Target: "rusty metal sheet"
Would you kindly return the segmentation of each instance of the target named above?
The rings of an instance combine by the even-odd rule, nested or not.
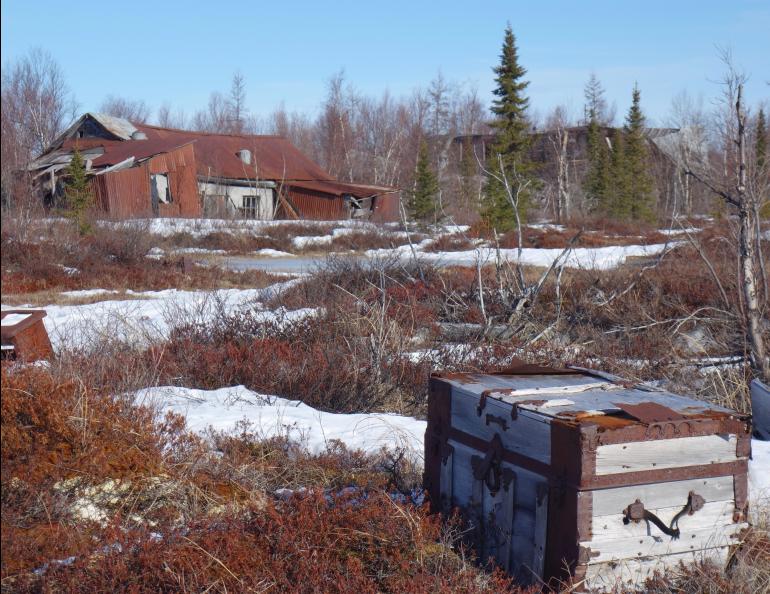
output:
[[[110,166],[120,163],[133,156],[138,162],[164,153],[168,153],[192,143],[192,140],[184,142],[171,142],[164,140],[143,140],[104,142],[104,153],[92,161],[92,166],[95,168]]]
[[[147,140],[133,141],[132,144],[151,141],[166,142],[175,147],[187,142],[194,141],[198,166],[198,175],[205,177],[221,177],[237,179],[284,180],[324,180],[334,182],[334,178],[293,145],[288,139],[278,136],[232,135],[179,130],[137,123],[137,128],[147,136]],[[245,164],[236,154],[242,150],[250,150],[252,157],[251,165]]]
[[[300,219],[323,220],[336,220],[348,218],[348,211],[343,197],[331,194],[327,194],[294,186],[290,186],[286,191],[287,198]]]
[[[172,203],[159,205],[159,215],[164,216],[200,217],[201,211],[195,167],[195,156],[193,144],[189,143],[180,147],[155,155],[133,167],[109,172],[91,178],[90,183],[97,202],[109,217],[114,218],[149,217],[153,216],[150,182],[150,175],[157,173],[168,174],[171,188]],[[132,151],[121,151],[118,157],[123,157]],[[129,146],[143,141],[133,141]]]
[[[639,421],[647,425],[662,422],[682,420],[687,418],[679,412],[655,402],[644,402],[636,404],[626,403],[613,403],[613,405]]]
[[[400,220],[399,206],[400,202],[400,193],[397,191],[392,191],[378,196],[374,200],[373,212],[370,220],[374,222],[396,222]]]

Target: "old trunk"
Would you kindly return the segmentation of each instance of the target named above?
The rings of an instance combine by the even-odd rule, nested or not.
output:
[[[553,369],[525,366],[500,374],[452,374],[432,377],[426,443],[425,485],[434,509],[446,513],[458,507],[472,526],[475,544],[482,560],[491,559],[522,582],[574,579],[584,581],[584,588],[611,588],[621,578],[624,584],[639,584],[657,569],[675,566],[681,561],[724,560],[746,526],[747,463],[750,445],[748,420],[737,413],[696,400],[635,385],[596,372],[574,369]]]

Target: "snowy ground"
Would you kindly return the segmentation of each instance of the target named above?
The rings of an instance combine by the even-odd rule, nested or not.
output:
[[[341,441],[351,448],[377,453],[383,447],[388,449],[403,448],[422,460],[425,422],[414,418],[390,414],[338,414],[319,411],[303,403],[274,396],[261,395],[241,386],[210,391],[167,386],[142,390],[136,394],[137,403],[157,406],[162,412],[171,411],[184,415],[190,428],[198,432],[204,432],[209,428],[219,431],[233,431],[240,421],[246,420],[251,424],[250,430],[263,437],[285,436],[302,443],[312,452],[320,452],[326,449],[328,443],[333,440]]]
[[[755,439],[752,442],[752,459],[750,463],[749,486],[751,502],[756,506],[760,503],[764,503],[765,508],[770,507],[770,441],[763,441]]]
[[[264,437],[287,436],[303,443],[313,452],[323,451],[330,440],[340,440],[352,449],[360,449],[367,452],[376,452],[383,448],[402,448],[413,455],[415,460],[423,460],[425,422],[414,418],[390,414],[337,414],[321,412],[300,402],[256,393],[241,386],[210,391],[175,387],[161,387],[142,390],[136,394],[137,402],[154,405],[162,412],[173,411],[186,417],[188,425],[193,431],[204,432],[210,427],[217,431],[234,431],[239,422],[245,420],[251,423],[251,430]],[[753,458],[750,463],[750,499],[755,505],[759,503],[770,504],[770,442],[752,440]]]
[[[291,323],[316,314],[317,310],[308,308],[290,311],[282,308],[275,310],[263,309],[262,303],[298,281],[290,280],[262,289],[225,289],[214,291],[183,291],[174,289],[142,292],[125,292],[132,298],[121,300],[107,300],[81,305],[49,305],[41,307],[48,312],[44,322],[55,350],[78,347],[87,348],[102,339],[119,340],[131,343],[147,344],[163,339],[174,325],[187,322],[204,322],[223,312],[251,311],[259,320]],[[64,292],[62,296],[79,298],[116,293],[103,289]],[[10,306],[2,305],[2,309],[22,309],[26,306]]]
[[[566,267],[601,270],[611,269],[623,263],[628,257],[653,256],[667,248],[666,244],[613,246],[594,248],[572,248],[560,262]],[[477,248],[472,250],[434,253],[422,251],[427,245],[419,244],[416,248],[422,260],[440,265],[476,266],[477,262],[483,264],[493,264],[498,256],[498,250],[491,248]],[[519,260],[519,249],[500,249],[499,254],[501,260],[535,266],[548,267],[565,251],[560,248],[522,248]],[[368,250],[366,256],[373,258],[377,257],[382,258],[394,255],[406,260],[413,256],[409,245],[389,250]]]
[[[120,222],[100,221],[100,225],[105,227],[120,228],[130,227],[143,229],[150,233],[164,237],[168,237],[178,233],[186,233],[194,237],[200,237],[217,232],[243,233],[258,236],[271,227],[290,225],[307,226],[318,226],[320,230],[326,228],[331,224],[335,227],[340,228],[348,227],[362,229],[379,229],[383,226],[364,221],[346,220],[335,221],[289,220],[275,220],[271,221],[255,220],[156,218],[150,219],[134,219]]]
[[[379,225],[364,221],[343,220],[337,221],[267,221],[249,220],[156,218],[118,222],[103,222],[99,224],[115,227],[137,226],[159,236],[166,237],[179,233],[185,233],[199,238],[214,232],[222,232],[264,237],[275,226],[318,226],[318,234],[292,237],[292,244],[295,250],[321,249],[332,244],[335,238],[357,232],[382,233],[403,244],[411,236],[413,245],[405,244],[393,249],[369,250],[362,255],[366,258],[396,258],[407,260],[413,257],[413,249],[421,259],[440,265],[475,266],[479,261],[483,264],[493,264],[498,256],[503,260],[513,262],[520,258],[517,249],[496,250],[488,244],[464,251],[430,252],[425,250],[438,238],[449,235],[461,235],[470,229],[464,225],[442,225],[432,226],[425,230],[428,236],[413,229],[408,233],[398,228],[398,224]],[[648,257],[659,253],[666,248],[666,244],[635,245],[572,249],[562,263],[568,267],[600,270],[616,267],[631,257]],[[521,264],[548,267],[563,253],[561,248],[524,248],[520,255]],[[273,262],[261,264],[257,261],[251,265],[240,263],[237,268],[256,268],[281,269],[279,259],[291,260],[292,254],[261,250],[253,255],[257,258],[270,258]],[[205,250],[201,248],[181,248],[170,251],[174,254],[205,255],[224,255],[220,250]],[[536,229],[562,231],[565,227],[550,223],[534,223],[527,226]],[[681,234],[681,230],[673,229],[660,232],[673,236]],[[149,257],[159,257],[165,255],[159,251]],[[700,229],[688,228],[688,232],[696,232]],[[295,269],[297,265],[287,264],[288,268]]]

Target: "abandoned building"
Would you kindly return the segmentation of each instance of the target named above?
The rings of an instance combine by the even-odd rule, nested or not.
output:
[[[567,140],[566,147],[567,157],[571,162],[580,163],[586,161],[588,149],[588,126],[583,125],[567,127],[562,129],[534,130],[529,133],[532,140],[530,148],[530,158],[537,163],[549,163],[553,158],[554,147],[560,145],[557,138],[560,133]],[[647,128],[644,133],[648,141],[648,146],[654,154],[661,152],[671,158],[675,149],[675,142],[681,138],[682,130],[675,128]],[[462,158],[463,147],[470,145],[473,149],[475,154],[488,159],[497,137],[492,133],[457,136],[453,137],[451,141],[452,149],[457,153],[456,158]],[[615,128],[606,126],[600,128],[600,133],[610,147]]]
[[[395,221],[399,215],[399,193],[395,188],[344,183],[335,179],[283,137],[205,133],[158,127],[96,113],[86,113],[59,136],[43,154],[29,164],[27,168],[37,191],[47,205],[55,205],[63,195],[65,172],[75,151],[82,154],[97,206],[107,218],[158,217],[236,217],[256,219],[300,219],[333,220],[357,218],[379,221]]]
[[[695,202],[702,202],[710,196],[705,187],[689,178],[680,164],[683,158],[702,163],[706,158],[704,145],[699,142],[695,130],[687,128],[647,128],[644,133],[647,143],[650,171],[654,180],[659,203],[664,212],[679,212],[690,213]],[[560,174],[567,191],[579,195],[581,182],[588,168],[588,126],[582,125],[557,129],[531,130],[529,156],[536,165],[536,174],[543,184],[543,194],[550,203],[555,203]],[[470,150],[474,159],[478,158],[482,165],[491,157],[495,140],[494,133],[487,133],[442,138],[443,147],[441,165],[457,170],[465,151]],[[599,129],[608,147],[612,149],[613,136],[618,129],[607,126]]]

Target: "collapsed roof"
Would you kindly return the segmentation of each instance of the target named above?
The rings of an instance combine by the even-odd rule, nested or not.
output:
[[[202,181],[237,180],[267,180],[334,195],[348,194],[362,198],[396,191],[391,188],[339,182],[299,150],[286,138],[279,136],[238,135],[188,131],[130,122],[124,119],[97,113],[86,113],[59,136],[43,155],[34,160],[27,168],[36,175],[51,171],[57,171],[67,166],[75,149],[81,152],[89,167],[96,172],[105,168],[118,166],[124,163],[131,165],[160,154],[193,142],[198,179]]]

